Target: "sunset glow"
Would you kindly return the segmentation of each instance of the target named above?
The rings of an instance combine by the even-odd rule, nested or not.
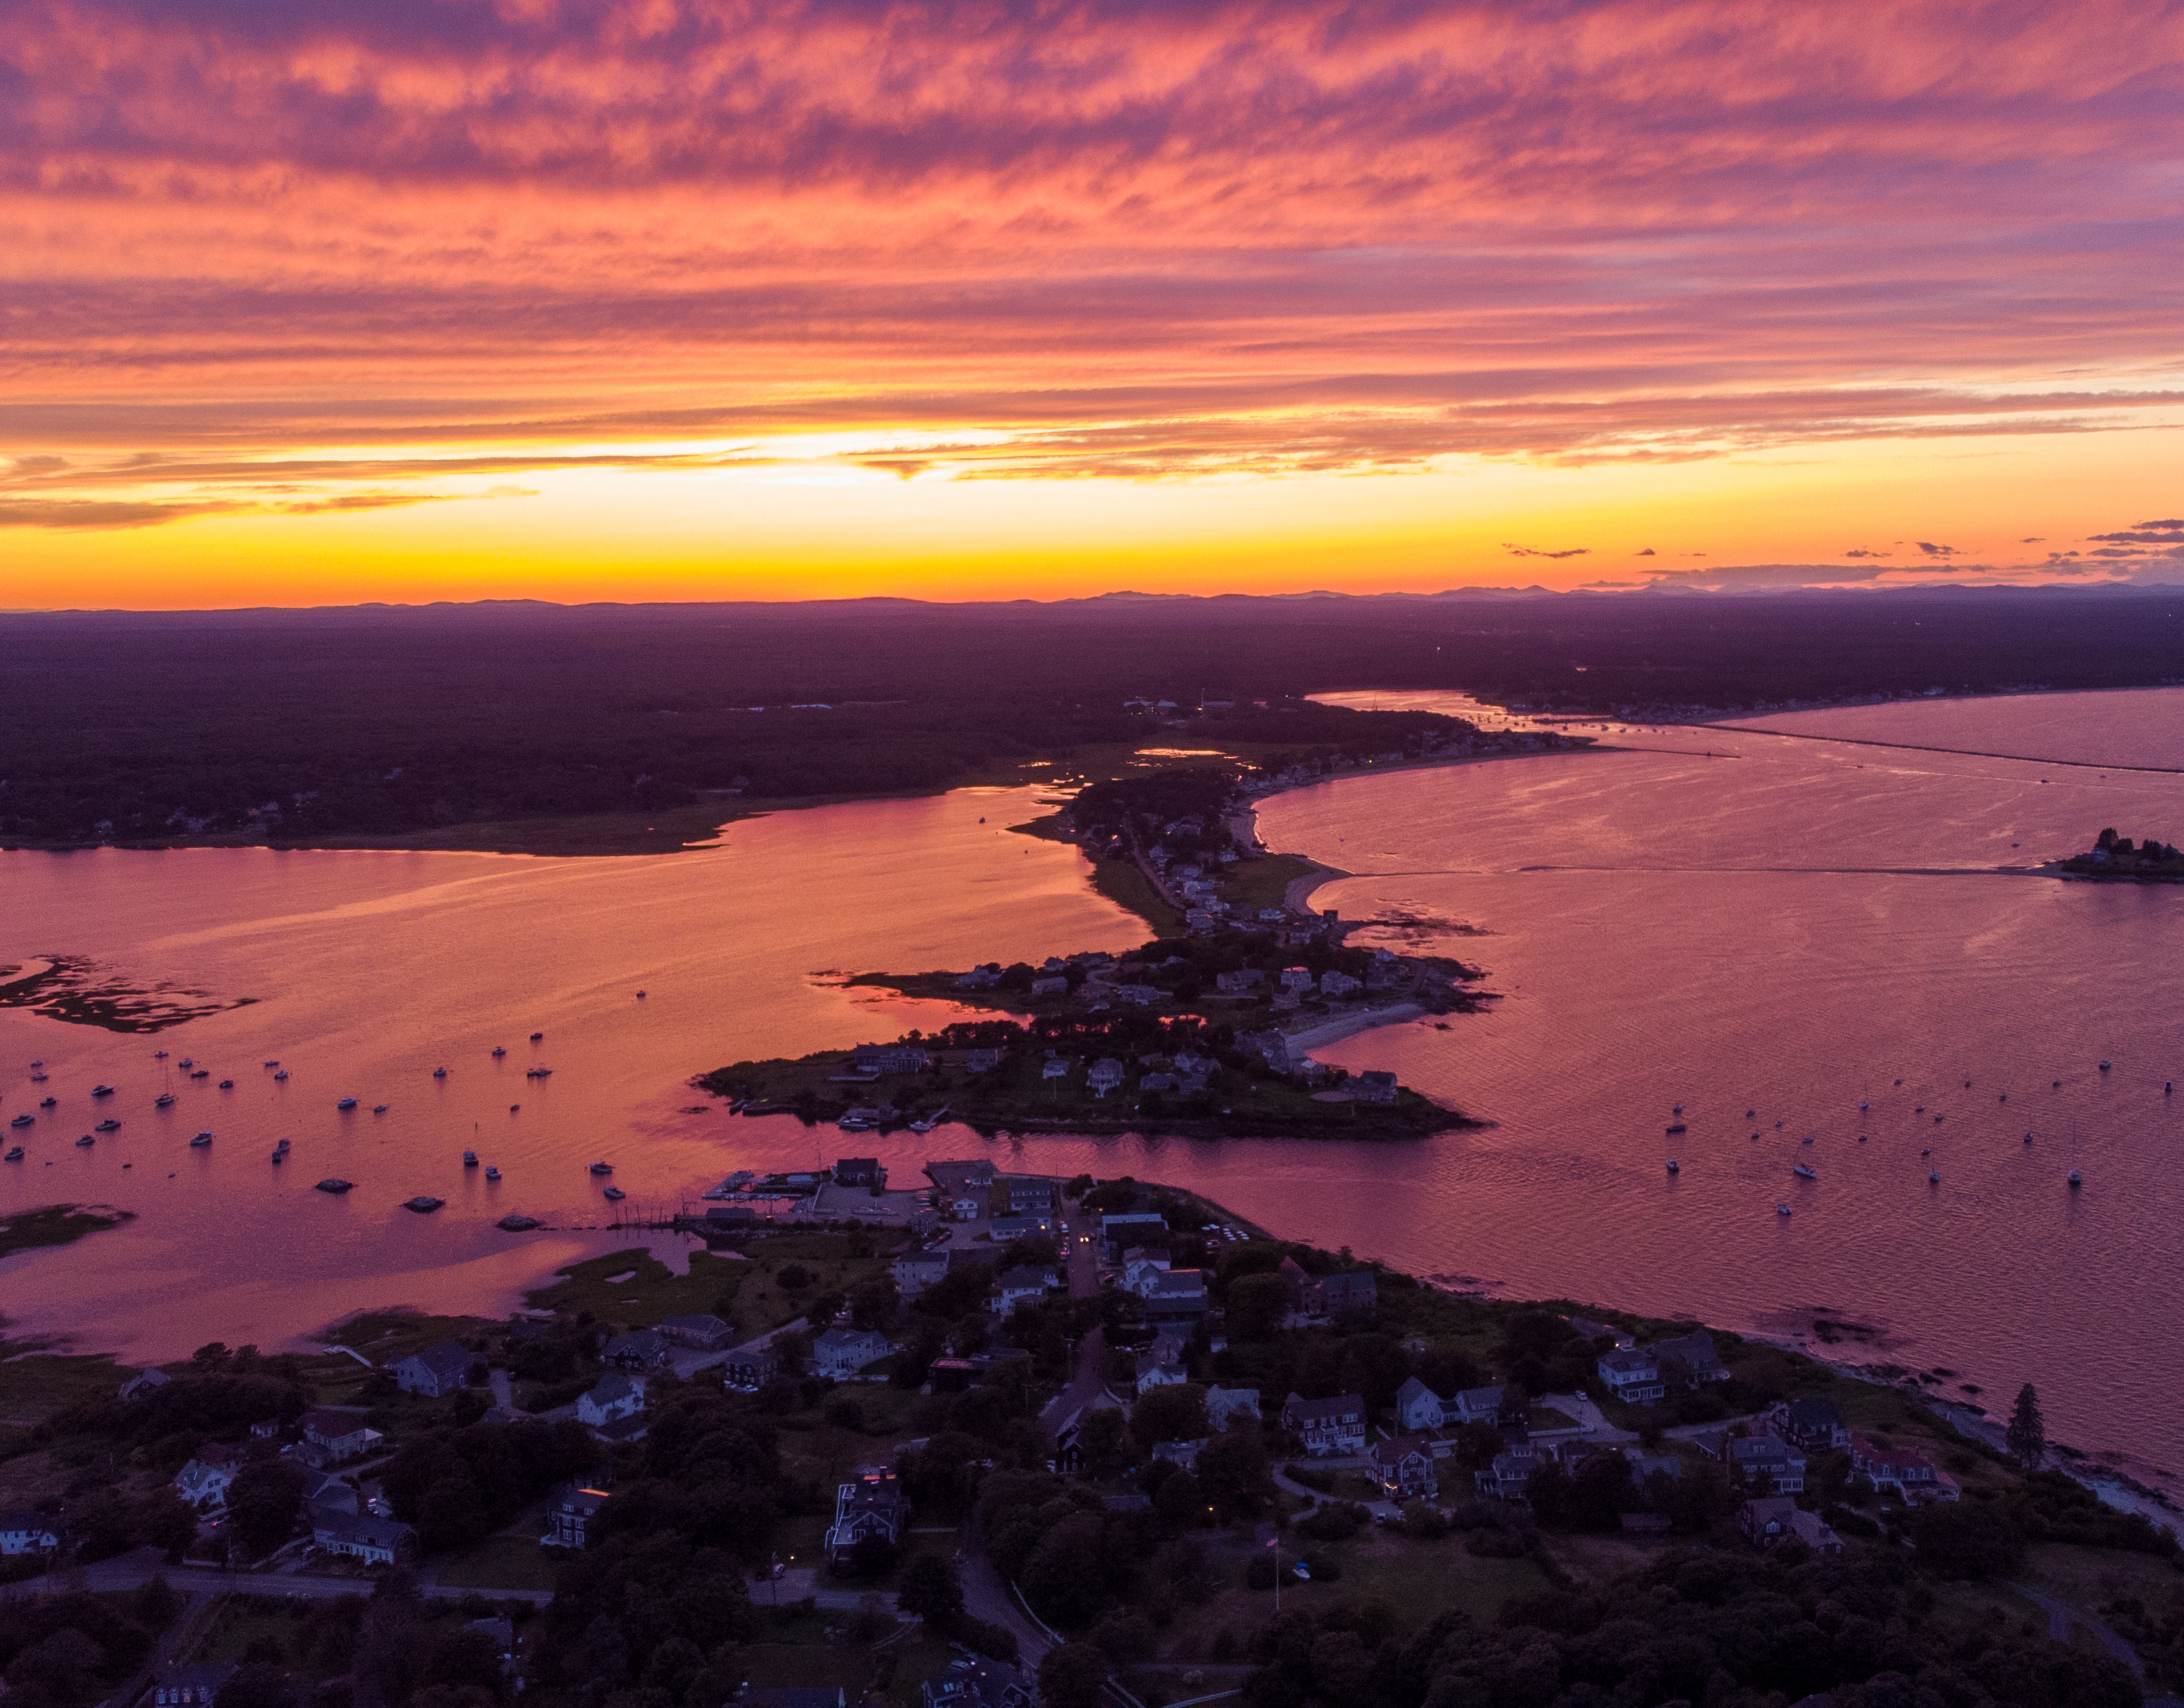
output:
[[[8,382],[0,412],[0,605],[170,606],[450,598],[1050,597],[1100,591],[1640,585],[1662,573],[1748,585],[1936,577],[2181,578],[2177,429],[2184,420],[2178,148],[2184,10],[2171,7],[1274,6],[414,3],[56,1],[7,8],[0,215]]]

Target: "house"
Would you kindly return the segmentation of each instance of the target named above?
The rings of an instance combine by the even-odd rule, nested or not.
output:
[[[541,1545],[582,1550],[588,1544],[588,1527],[611,1498],[607,1491],[588,1488],[571,1487],[562,1493],[559,1500],[549,1510],[546,1530],[541,1538]]]
[[[1639,1448],[1625,1448],[1623,1455],[1630,1466],[1632,1483],[1641,1489],[1653,1476],[1663,1476],[1673,1481],[1681,1481],[1684,1461],[1671,1454],[1650,1454]]]
[[[616,1372],[608,1374],[577,1400],[577,1419],[589,1429],[599,1430],[638,1415],[644,1408],[646,1389],[644,1378]]]
[[[1041,977],[1034,979],[1029,987],[1029,994],[1034,997],[1040,996],[1066,995],[1068,990],[1068,980],[1066,975]]]
[[[1039,1217],[1051,1215],[1055,1208],[1056,1188],[1051,1181],[1020,1177],[1008,1177],[1006,1182],[1009,1210],[1014,1215]]]
[[[967,1393],[972,1384],[974,1367],[967,1358],[935,1358],[928,1366],[928,1378],[932,1393],[935,1394]]]
[[[842,1380],[891,1354],[894,1348],[883,1334],[875,1331],[835,1327],[819,1336],[813,1343],[812,1365],[816,1375]]]
[[[838,1159],[833,1171],[833,1183],[839,1186],[864,1187],[877,1191],[884,1190],[887,1171],[875,1158],[844,1158]]]
[[[1039,1301],[1059,1284],[1053,1268],[1023,1265],[1004,1271],[995,1278],[993,1298],[997,1309],[1006,1312],[1020,1303]]]
[[[989,1236],[996,1247],[1005,1246],[1016,1241],[1054,1233],[1055,1225],[1050,1214],[1035,1215],[995,1215],[989,1224]]]
[[[1160,1003],[1164,994],[1157,985],[1134,982],[1117,985],[1114,988],[1116,996],[1123,1002],[1135,1006],[1148,1007]]]
[[[395,1381],[402,1391],[430,1398],[444,1398],[463,1390],[475,1356],[457,1340],[442,1341],[401,1360],[392,1367]]]
[[[1499,1385],[1459,1391],[1445,1410],[1443,1424],[1496,1423],[1499,1419],[1504,1391]]]
[[[951,1263],[951,1253],[947,1248],[933,1250],[909,1252],[894,1259],[889,1270],[895,1283],[899,1297],[905,1300],[914,1298],[944,1276]]]
[[[921,1685],[920,1708],[1028,1708],[1033,1694],[1014,1666],[976,1655],[953,1661],[944,1672]]]
[[[1918,1451],[1885,1443],[1873,1437],[1860,1435],[1852,1437],[1851,1450],[1852,1474],[1877,1491],[1892,1491],[1908,1501],[1926,1500],[1955,1500],[1961,1492],[1953,1480],[1941,1473],[1931,1460]]]
[[[643,1328],[610,1338],[602,1353],[603,1362],[621,1370],[636,1371],[665,1368],[671,1358],[671,1345],[666,1337],[655,1329]]]
[[[973,1074],[980,1074],[990,1072],[998,1068],[1004,1056],[1004,1052],[997,1048],[978,1048],[967,1051],[963,1062],[967,1070]]]
[[[755,1392],[779,1375],[779,1360],[768,1347],[751,1345],[732,1351],[722,1366],[724,1387],[738,1391]]]
[[[20,1510],[0,1514],[0,1556],[52,1554],[58,1549],[58,1532],[51,1521],[32,1511]]]
[[[1302,1290],[1301,1308],[1308,1317],[1329,1317],[1372,1314],[1377,1308],[1377,1281],[1372,1270],[1359,1270],[1307,1280]]]
[[[320,1466],[342,1463],[369,1453],[383,1437],[380,1432],[366,1427],[361,1414],[321,1408],[305,1412],[300,1421],[304,1456]]]
[[[1635,1344],[1635,1341],[1624,1331],[1596,1320],[1581,1316],[1573,1316],[1568,1320],[1573,1331],[1585,1340],[1596,1342],[1603,1338],[1609,1340],[1613,1347],[1625,1347]]]
[[[1513,1447],[1496,1455],[1489,1465],[1474,1473],[1474,1483],[1480,1495],[1507,1501],[1519,1501],[1526,1499],[1531,1478],[1540,1465],[1537,1455],[1529,1445]]]
[[[987,1213],[995,1175],[992,1162],[983,1158],[964,1161],[947,1161],[927,1164],[925,1173],[934,1181],[934,1207],[953,1220],[974,1220]]]
[[[1732,1438],[1728,1444],[1728,1462],[1733,1475],[1748,1486],[1762,1488],[1776,1495],[1792,1494],[1803,1491],[1807,1461],[1802,1451],[1769,1432],[1741,1438]]]
[[[1322,974],[1319,982],[1319,992],[1323,997],[1338,998],[1352,994],[1362,989],[1362,981],[1352,976],[1334,969]]]
[[[226,1493],[243,1465],[242,1457],[235,1449],[215,1443],[206,1443],[174,1479],[174,1487],[194,1509],[216,1509],[224,1505]]]
[[[315,1472],[307,1476],[304,1499],[306,1515],[315,1522],[320,1517],[331,1515],[356,1515],[361,1509],[359,1492],[354,1484],[330,1473]]]
[[[152,1695],[156,1708],[210,1708],[237,1668],[231,1662],[170,1667],[162,1676]]]
[[[156,1367],[150,1367],[136,1374],[120,1389],[120,1398],[125,1402],[140,1399],[169,1384],[170,1379],[164,1371]]]
[[[1167,1348],[1157,1348],[1137,1355],[1134,1363],[1134,1391],[1140,1398],[1156,1387],[1170,1385],[1179,1385],[1188,1381],[1188,1373],[1181,1361]]]
[[[1300,966],[1293,966],[1283,969],[1279,977],[1279,988],[1286,991],[1300,994],[1311,991],[1315,981],[1308,968]]]
[[[1649,1349],[1660,1365],[1663,1383],[1693,1390],[1704,1384],[1730,1381],[1731,1374],[1719,1356],[1711,1335],[1702,1329],[1657,1342]]]
[[[1306,1454],[1313,1457],[1362,1453],[1366,1444],[1365,1407],[1362,1396],[1350,1394],[1310,1401],[1294,1393],[1287,1397],[1279,1419],[1282,1427],[1301,1437]]]
[[[281,1432],[281,1425],[279,1419],[276,1417],[259,1421],[250,1425],[249,1432],[254,1440],[270,1441],[277,1439]]]
[[[1124,1289],[1142,1297],[1147,1296],[1157,1275],[1166,1273],[1171,1268],[1172,1259],[1168,1248],[1163,1247],[1134,1247],[1124,1252],[1121,1263],[1121,1284]]]
[[[850,1065],[856,1072],[875,1077],[884,1074],[922,1073],[930,1063],[929,1054],[922,1047],[899,1044],[865,1044],[853,1047]]]
[[[1195,1471],[1197,1457],[1207,1437],[1185,1441],[1167,1441],[1155,1443],[1151,1450],[1153,1458],[1173,1463],[1183,1470]]]
[[[725,1345],[733,1331],[730,1324],[710,1314],[691,1314],[666,1317],[657,1326],[660,1334],[674,1343],[702,1350],[715,1350]]]
[[[1798,1510],[1795,1500],[1785,1495],[1747,1500],[1740,1510],[1738,1524],[1747,1539],[1763,1549],[1791,1538],[1805,1542],[1815,1553],[1838,1555],[1844,1552],[1843,1540],[1816,1515]]]
[[[861,1468],[851,1480],[838,1485],[834,1519],[824,1538],[830,1560],[837,1566],[846,1564],[857,1543],[873,1537],[898,1546],[906,1532],[910,1509],[894,1471],[883,1467],[870,1466]]]
[[[1164,1215],[1153,1212],[1133,1212],[1102,1215],[1100,1239],[1111,1256],[1131,1248],[1145,1238],[1156,1238],[1164,1244],[1168,1234]]]
[[[1042,1082],[1049,1080],[1066,1080],[1072,1070],[1072,1063],[1070,1058],[1050,1055],[1044,1063],[1042,1069]]]
[[[1778,1401],[1770,1409],[1770,1421],[1775,1433],[1809,1453],[1846,1448],[1851,1444],[1851,1433],[1834,1401],[1823,1398],[1810,1398],[1791,1401]]]
[[[1387,1497],[1398,1502],[1435,1498],[1439,1492],[1430,1443],[1418,1436],[1401,1436],[1373,1443],[1368,1454],[1372,1468]]]
[[[1217,974],[1216,989],[1222,995],[1238,996],[1249,994],[1263,983],[1265,975],[1262,968],[1248,968]]]
[[[1256,1421],[1260,1415],[1259,1394],[1256,1388],[1225,1388],[1217,1385],[1207,1387],[1205,1403],[1209,1424],[1215,1432],[1225,1431],[1233,1418],[1247,1415]]]
[[[1619,1348],[1602,1355],[1596,1365],[1600,1378],[1610,1391],[1611,1398],[1626,1404],[1651,1405],[1665,1397],[1666,1391],[1658,1359],[1648,1351]]]
[[[415,1532],[410,1526],[368,1514],[355,1515],[330,1514],[313,1518],[313,1541],[327,1553],[354,1558],[367,1565],[392,1566],[414,1546]]]
[[[1442,1427],[1446,1406],[1441,1398],[1415,1376],[1407,1378],[1396,1394],[1396,1412],[1399,1426],[1406,1432],[1413,1433]]]
[[[1148,1317],[1155,1320],[1197,1318],[1205,1314],[1207,1302],[1201,1270],[1162,1270],[1150,1271],[1148,1284],[1141,1289]]]
[[[1375,1104],[1393,1104],[1396,1100],[1400,1086],[1394,1073],[1384,1070],[1365,1070],[1351,1077],[1351,1095],[1353,1101]]]
[[[1096,1097],[1102,1097],[1122,1086],[1124,1078],[1124,1070],[1119,1060],[1112,1058],[1103,1058],[1093,1063],[1088,1075],[1088,1081]]]

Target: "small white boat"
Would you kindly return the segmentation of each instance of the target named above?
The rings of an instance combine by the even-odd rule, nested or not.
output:
[[[1938,1170],[1930,1170],[1929,1177],[1930,1184],[1938,1185],[1941,1179]]]
[[[110,1118],[96,1125],[94,1131],[110,1131],[116,1130],[121,1124],[118,1119]]]
[[[645,990],[640,989],[635,994],[637,1000],[644,1000],[647,998],[648,993]]]
[[[1671,1158],[1666,1160],[1666,1171],[1672,1175],[1680,1173],[1680,1166],[1677,1159]]]
[[[627,1194],[619,1187],[610,1186],[604,1190],[603,1197],[610,1202],[619,1202],[626,1199]]]
[[[284,1138],[279,1141],[276,1147],[280,1152],[284,1153],[290,1150],[292,1144],[291,1141]]]
[[[1786,1203],[1778,1203],[1775,1208],[1776,1214],[1780,1217],[1787,1217],[1792,1214],[1791,1206]]]
[[[510,1113],[515,1113],[519,1111],[521,1107],[520,1103],[511,1103],[509,1107]]]
[[[2082,1178],[2079,1170],[2074,1168],[2068,1172],[2066,1178],[2069,1186],[2075,1190],[2082,1185]]]
[[[1793,1168],[1793,1173],[1799,1177],[1808,1180],[1817,1180],[1817,1171],[1808,1165],[1800,1164]]]
[[[1815,1143],[1814,1136],[1808,1135],[1800,1142],[1804,1145],[1808,1146]]]
[[[1858,1135],[1858,1142],[1862,1144],[1869,1141],[1869,1136],[1864,1133]]]
[[[276,1058],[268,1058],[262,1063],[262,1066],[268,1068],[276,1068],[280,1066],[279,1059]]]
[[[154,1052],[154,1059],[166,1059],[169,1054],[167,1051],[161,1049]]]
[[[2054,1080],[2051,1083],[2051,1088],[2059,1088],[2064,1082],[2059,1078]]]
[[[206,1147],[211,1144],[214,1136],[210,1130],[198,1132],[190,1141],[191,1147]]]
[[[2173,1080],[2165,1080],[2164,1088],[2164,1095],[2173,1094]]]
[[[210,1069],[198,1069],[192,1071],[190,1077],[193,1080],[203,1080],[210,1077]]]
[[[489,1181],[496,1181],[501,1179],[501,1172],[497,1166],[488,1166],[484,1172],[484,1178]]]
[[[337,1108],[341,1110],[351,1110],[358,1107],[358,1100],[353,1097],[345,1097],[337,1100]]]
[[[2029,1145],[2034,1142],[2035,1136],[2033,1132],[2028,1130],[2024,1136],[2024,1142]]]
[[[1998,1095],[1998,1102],[2006,1104],[2008,1098],[2008,1094],[2004,1092]]]
[[[1900,1087],[1903,1082],[1900,1077],[1896,1079],[1893,1082],[1894,1086]]]
[[[1858,1105],[1861,1113],[1869,1108],[1869,1102],[1862,1099]]]

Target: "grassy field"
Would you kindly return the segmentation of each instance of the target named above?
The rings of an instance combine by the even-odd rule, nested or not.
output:
[[[1165,899],[1134,862],[1108,859],[1093,863],[1090,879],[1095,890],[1123,908],[1145,918],[1157,938],[1179,937],[1188,934],[1182,914]]]
[[[1288,886],[1295,880],[1329,869],[1299,856],[1270,855],[1238,862],[1228,870],[1228,879],[1222,893],[1233,909],[1248,911],[1284,905]]]
[[[383,1367],[446,1339],[464,1339],[500,1326],[497,1321],[480,1318],[432,1315],[409,1310],[390,1310],[364,1313],[328,1331],[322,1338],[330,1344],[351,1347]]]
[[[437,1572],[442,1583],[454,1588],[550,1591],[554,1588],[560,1563],[549,1558],[538,1544],[539,1527],[533,1523],[520,1532],[501,1532],[446,1557]]]

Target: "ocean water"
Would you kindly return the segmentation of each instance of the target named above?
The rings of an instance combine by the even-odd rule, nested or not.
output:
[[[1005,833],[1035,810],[1026,790],[825,808],[732,825],[719,848],[656,859],[549,861],[488,856],[217,851],[0,855],[0,963],[58,952],[256,1002],[145,1039],[0,1010],[0,1116],[31,1107],[27,1063],[41,1056],[64,1107],[29,1131],[27,1161],[0,1168],[0,1211],[65,1199],[137,1210],[127,1229],[0,1263],[0,1308],[15,1326],[140,1358],[174,1356],[209,1338],[278,1344],[353,1310],[389,1303],[499,1311],[558,1264],[616,1244],[585,1164],[604,1156],[635,1204],[668,1205],[737,1168],[805,1165],[851,1148],[912,1173],[925,1158],[985,1153],[1008,1166],[1174,1180],[1279,1231],[1508,1296],[1572,1297],[1796,1337],[1840,1323],[1838,1354],[1948,1370],[1938,1390],[1994,1404],[2036,1381],[2059,1438],[2161,1465],[2184,1463],[2184,1432],[2168,1402],[2184,1378],[2172,1281],[2184,1252],[2183,1115],[2163,1080],[2184,1077],[2184,890],[2060,884],[2028,868],[2086,845],[2102,825],[2184,840],[2184,777],[2102,765],[2184,766],[2184,690],[1867,707],[1766,719],[1770,729],[2030,756],[2000,759],[1713,729],[1601,728],[1616,749],[1344,779],[1262,802],[1263,840],[1346,871],[1314,896],[1389,941],[1454,954],[1484,968],[1490,1011],[1361,1033],[1318,1053],[1349,1068],[1384,1067],[1491,1125],[1404,1144],[881,1136],[699,1114],[688,1077],[736,1058],[841,1046],[947,1018],[944,1006],[861,997],[822,975],[1134,944],[1141,927],[1089,890],[1074,851]],[[232,1093],[187,1084],[168,1112],[150,1106],[185,1054],[238,1081]],[[114,1083],[120,1132],[80,1152],[97,1080]],[[508,1236],[490,1225],[511,1208],[550,1218],[562,1231]],[[466,1145],[506,1172],[494,1187],[459,1164]],[[421,1191],[449,1201],[426,1218],[398,1208]],[[344,1199],[309,1190],[327,1173],[359,1182]]]

